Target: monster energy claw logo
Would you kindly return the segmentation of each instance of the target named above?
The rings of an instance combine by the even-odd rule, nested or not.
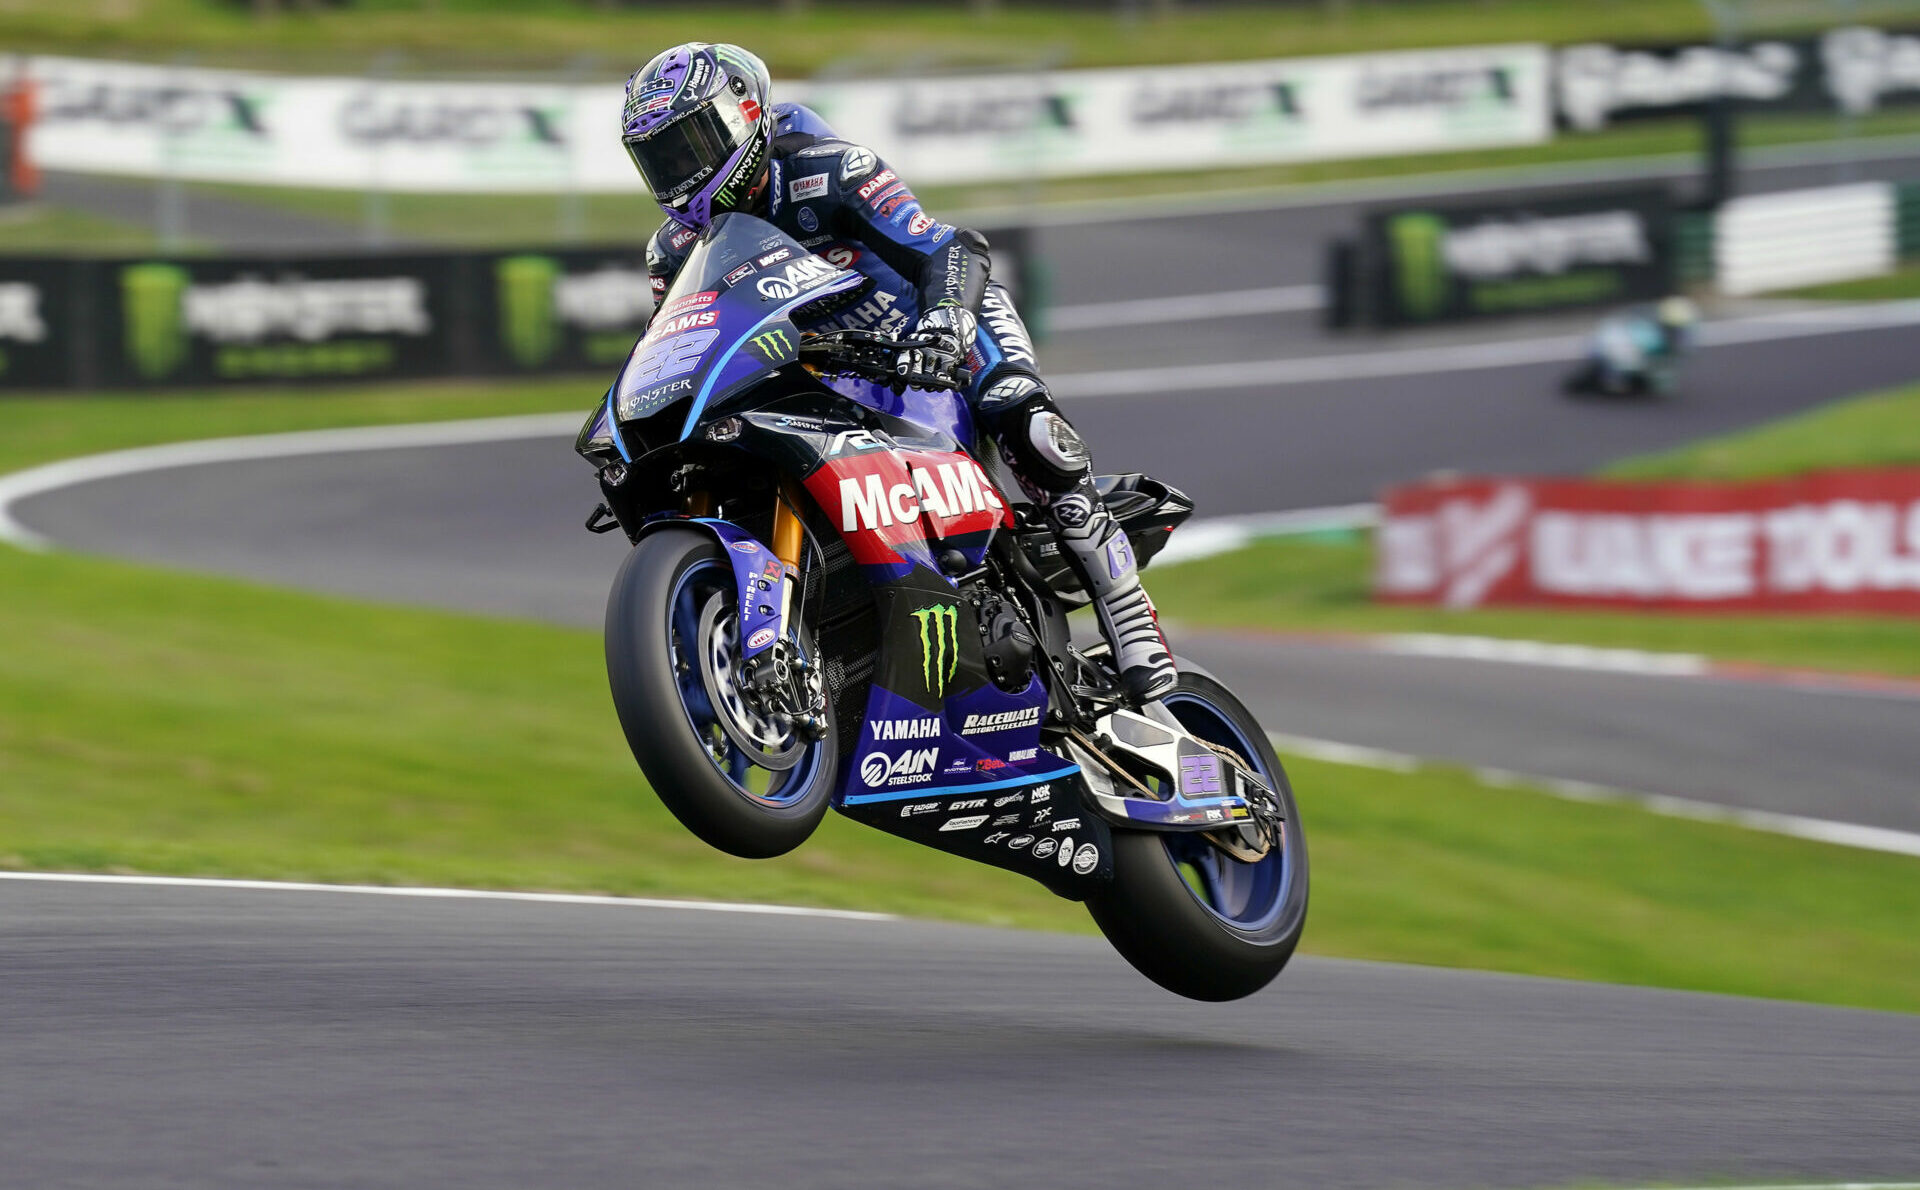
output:
[[[775,329],[751,338],[750,343],[769,363],[779,363],[792,351],[791,342],[785,330]]]
[[[923,666],[923,680],[930,695],[936,698],[944,697],[947,684],[957,676],[958,656],[957,606],[937,604],[914,612],[912,617],[918,622]]]
[[[1448,226],[1442,218],[1433,214],[1418,212],[1399,215],[1391,220],[1389,228],[1401,307],[1408,317],[1418,320],[1433,318],[1442,312],[1447,298],[1448,266],[1445,254]]]
[[[187,361],[188,334],[181,307],[190,281],[186,270],[168,263],[146,263],[129,266],[120,273],[125,351],[139,377],[151,380],[166,377]]]

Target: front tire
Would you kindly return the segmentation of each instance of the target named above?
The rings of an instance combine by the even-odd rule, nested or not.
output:
[[[1286,829],[1284,843],[1253,865],[1234,860],[1195,833],[1114,831],[1113,883],[1087,901],[1092,917],[1117,951],[1144,975],[1171,992],[1200,1001],[1229,1001],[1247,996],[1267,985],[1291,959],[1304,927],[1308,897],[1307,854],[1297,806],[1285,774],[1257,720],[1231,692],[1211,677],[1183,666],[1178,685],[1164,703],[1190,732],[1239,754],[1273,789],[1281,804]]]
[[[768,858],[791,852],[810,836],[828,809],[837,763],[830,703],[826,738],[783,753],[754,753],[739,746],[739,731],[729,733],[720,717],[731,713],[725,691],[714,691],[715,667],[701,661],[738,645],[732,626],[737,603],[731,566],[718,542],[698,529],[666,528],[644,536],[623,562],[608,598],[604,649],[613,701],[631,751],[662,802],[694,834],[717,849],[744,858]],[[777,767],[755,765],[755,757],[776,759]],[[712,639],[715,630],[732,633],[732,638]],[[714,600],[720,600],[724,615],[713,615]],[[735,671],[720,667],[720,681]]]

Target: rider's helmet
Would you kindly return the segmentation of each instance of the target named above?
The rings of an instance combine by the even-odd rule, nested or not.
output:
[[[690,228],[704,228],[715,215],[744,206],[760,185],[775,124],[770,102],[771,78],[760,59],[735,45],[692,42],[665,51],[628,79],[622,120],[623,143],[657,202],[676,220]]]
[[[1670,330],[1681,331],[1691,329],[1699,320],[1699,310],[1692,301],[1682,296],[1673,296],[1662,301],[1658,306],[1657,315],[1659,322]]]

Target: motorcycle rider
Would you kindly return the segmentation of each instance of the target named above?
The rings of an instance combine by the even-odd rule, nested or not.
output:
[[[895,369],[902,384],[952,384],[963,365],[971,371],[963,395],[1031,500],[1040,508],[1088,592],[1130,697],[1142,703],[1168,694],[1177,680],[1171,654],[1139,577],[1130,545],[1092,485],[1089,449],[1057,407],[1038,372],[1032,343],[1004,287],[991,281],[987,240],[978,232],[941,223],[925,213],[907,185],[872,150],[839,139],[817,115],[799,104],[772,104],[769,74],[760,59],[735,45],[692,42],[665,51],[628,79],[622,121],[623,145],[668,218],[650,240],[647,256],[656,307],[700,233],[721,213],[741,210],[768,221],[835,265],[865,273],[875,284],[863,301],[802,330],[859,329],[927,341],[899,354]]]
[[[1639,392],[1669,392],[1677,386],[1679,364],[1692,352],[1700,312],[1692,301],[1682,296],[1671,296],[1651,308],[1642,307],[1609,316],[1600,323],[1589,342],[1586,361],[1570,380],[1568,386],[1576,391],[1595,391],[1608,394]]]

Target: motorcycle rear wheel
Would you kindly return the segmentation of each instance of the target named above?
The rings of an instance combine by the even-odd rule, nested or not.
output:
[[[1308,863],[1297,806],[1284,772],[1257,720],[1226,687],[1202,672],[1183,665],[1178,686],[1165,701],[1169,710],[1195,735],[1235,752],[1276,791],[1285,818],[1284,843],[1253,865],[1235,860],[1195,833],[1114,831],[1114,881],[1086,902],[1095,921],[1118,952],[1141,973],[1168,990],[1198,1001],[1226,1001],[1243,998],[1265,987],[1288,963],[1302,935],[1308,902]]]
[[[642,538],[623,562],[609,594],[605,628],[605,652],[610,687],[618,717],[634,757],[661,800],[681,823],[710,846],[745,859],[784,855],[808,839],[828,809],[838,762],[830,701],[826,738],[808,742],[787,735],[761,754],[742,747],[739,741],[765,729],[763,721],[751,721],[741,731],[742,699],[730,683],[739,672],[737,600],[731,566],[718,542],[699,530],[666,527]],[[733,716],[733,732],[720,719]]]

